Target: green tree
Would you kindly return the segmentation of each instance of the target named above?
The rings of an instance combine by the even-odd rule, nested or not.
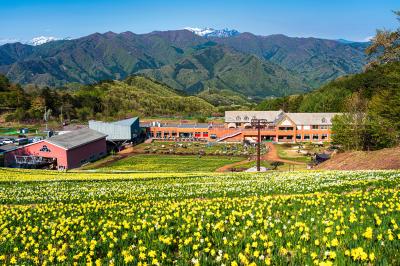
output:
[[[378,30],[375,36],[372,40],[372,44],[367,48],[366,52],[370,55],[374,55],[379,54],[370,64],[370,66],[374,66],[384,64],[390,62],[396,62],[400,60],[400,28],[397,29],[393,31],[387,30]],[[394,13],[397,17],[397,19],[400,23],[400,11],[396,11]]]

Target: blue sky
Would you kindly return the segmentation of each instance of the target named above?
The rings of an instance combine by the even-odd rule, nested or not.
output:
[[[162,1],[108,0],[0,0],[0,44],[9,41],[26,41],[38,36],[54,36],[60,38],[70,37],[74,38],[87,35],[96,32],[112,31],[116,32],[131,31],[137,33],[144,33],[156,30],[181,29],[188,26],[195,27],[234,28],[242,32],[246,31],[261,35],[265,35],[281,33],[289,36],[308,37],[316,37],[334,39],[341,38],[360,41],[372,36],[377,28],[383,28],[394,29],[399,25],[390,10],[400,10],[400,0],[395,0],[256,0],[232,0],[228,1],[208,0],[195,1],[167,0]]]

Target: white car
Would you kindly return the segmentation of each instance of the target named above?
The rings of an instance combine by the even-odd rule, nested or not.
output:
[[[9,139],[5,139],[1,142],[3,142],[3,144],[12,144],[13,142],[13,141]]]

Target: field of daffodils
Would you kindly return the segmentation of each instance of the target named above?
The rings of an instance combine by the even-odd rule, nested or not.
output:
[[[400,171],[315,172],[275,172],[258,174],[244,173],[106,173],[74,172],[66,173],[39,171],[0,169],[0,264],[33,265],[233,265],[400,265]]]

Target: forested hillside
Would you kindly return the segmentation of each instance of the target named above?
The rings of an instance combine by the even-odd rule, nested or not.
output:
[[[213,105],[202,99],[194,96],[186,96],[163,84],[158,83],[144,77],[136,76],[130,77],[123,81],[106,81],[91,85],[83,86],[76,90],[71,90],[59,88],[54,89],[46,88],[41,89],[36,87],[30,87],[24,90],[18,85],[10,83],[6,77],[0,75],[0,100],[2,104],[0,110],[7,113],[7,120],[21,121],[36,120],[42,119],[45,108],[50,109],[53,119],[61,119],[60,115],[63,114],[63,120],[78,119],[82,121],[89,119],[115,119],[136,116],[210,116],[218,111]]]
[[[294,95],[266,100],[259,104],[255,109],[262,110],[273,110],[282,109],[289,112],[345,112],[349,101],[354,93],[358,93],[362,98],[369,101],[373,100],[375,102],[388,96],[386,105],[395,100],[400,91],[400,62],[393,62],[368,69],[362,73],[339,78],[323,86],[319,89],[312,92],[301,95]],[[391,104],[396,105],[396,101]],[[397,109],[390,108],[394,111]]]

